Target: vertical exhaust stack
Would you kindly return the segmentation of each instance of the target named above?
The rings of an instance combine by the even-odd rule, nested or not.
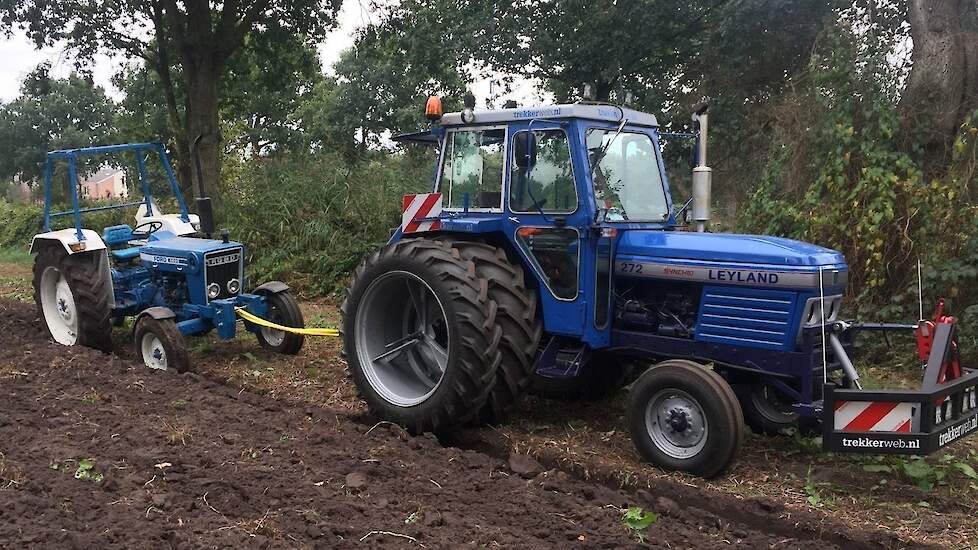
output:
[[[698,124],[699,134],[698,138],[697,163],[693,170],[692,181],[692,194],[693,198],[692,217],[698,232],[705,232],[710,218],[711,191],[712,181],[712,170],[707,165],[708,104],[704,102],[696,105],[692,117],[692,121]]]

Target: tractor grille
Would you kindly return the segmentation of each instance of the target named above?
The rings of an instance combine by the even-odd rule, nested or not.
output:
[[[706,286],[704,290],[702,303],[696,331],[697,340],[733,345],[773,349],[785,349],[791,346],[797,327],[793,322],[796,294],[791,292],[750,289],[745,290],[728,287]]]
[[[243,277],[243,256],[241,247],[205,254],[205,290],[212,282],[220,286],[220,293],[217,299],[229,298],[240,294]],[[228,291],[227,286],[232,279],[237,279],[239,283],[238,293],[233,294]]]

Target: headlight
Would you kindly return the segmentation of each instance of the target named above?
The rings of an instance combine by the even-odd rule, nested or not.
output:
[[[208,299],[214,299],[218,297],[220,293],[220,286],[216,283],[210,283],[207,288],[207,295]]]
[[[240,282],[236,279],[231,279],[227,284],[227,289],[230,294],[235,295],[240,291]]]

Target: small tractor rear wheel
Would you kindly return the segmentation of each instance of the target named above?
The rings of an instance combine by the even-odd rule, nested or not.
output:
[[[39,249],[33,268],[33,284],[35,301],[47,332],[55,342],[65,345],[81,345],[108,352],[112,348],[110,319],[111,311],[111,283],[105,280],[101,264],[102,258],[100,251],[70,255],[58,244],[46,244]]]
[[[502,328],[502,340],[500,344],[502,360],[496,372],[496,379],[487,401],[478,419],[480,423],[497,424],[504,422],[519,406],[529,387],[535,365],[535,357],[543,330],[543,324],[537,313],[537,293],[526,285],[524,271],[521,265],[511,262],[503,249],[484,242],[445,238],[445,242],[458,251],[462,258],[474,263],[477,276],[488,281],[489,298],[497,303],[496,323]]]
[[[736,459],[744,434],[742,411],[733,391],[724,379],[705,366],[686,360],[669,360],[654,366],[641,375],[632,388],[627,412],[632,439],[640,455],[650,462],[664,469],[681,471],[707,478],[715,477],[728,469]]]
[[[164,371],[171,370],[182,373],[190,370],[190,359],[184,339],[173,319],[155,319],[147,314],[138,319],[134,332],[134,341],[137,354],[142,362],[151,369]]]
[[[270,293],[265,296],[268,309],[267,320],[279,325],[296,328],[301,328],[305,326],[301,310],[297,301],[291,293],[286,291],[275,293]],[[261,346],[276,353],[295,355],[300,351],[304,343],[304,335],[291,333],[261,326],[256,335]]]
[[[792,409],[790,401],[771,385],[759,382],[751,385],[749,391],[742,395],[740,400],[745,420],[753,432],[758,434],[773,435],[783,434],[787,429],[797,427],[800,415]]]
[[[372,412],[385,419],[399,423],[415,433],[444,431],[463,426],[476,418],[489,395],[501,360],[500,345],[502,330],[497,323],[497,304],[489,298],[489,282],[477,276],[475,266],[447,243],[429,239],[411,239],[389,245],[369,256],[356,271],[341,310],[344,353],[353,381]]]

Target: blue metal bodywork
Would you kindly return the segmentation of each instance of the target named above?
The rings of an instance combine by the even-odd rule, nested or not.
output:
[[[134,242],[133,230],[127,225],[105,227],[102,235],[112,262],[110,270],[115,304],[112,315],[117,322],[155,307],[163,307],[172,311],[180,332],[185,335],[203,334],[215,329],[222,339],[232,339],[235,335],[237,322],[236,307],[243,307],[259,317],[267,314],[266,300],[263,295],[240,293],[211,300],[207,298],[207,255],[238,251],[239,288],[246,288],[243,270],[244,247],[239,243],[212,239],[181,237],[167,231],[157,231],[149,234],[144,241]],[[158,155],[180,212],[179,217],[183,222],[190,222],[190,214],[164,147],[161,143],[137,143],[54,151],[48,152],[45,167],[44,231],[51,231],[51,218],[71,216],[78,241],[86,240],[82,230],[82,217],[84,213],[144,206],[148,217],[154,215],[154,203],[151,196],[144,155],[150,153]],[[77,163],[78,157],[130,152],[136,155],[142,201],[83,208],[79,204]],[[58,160],[67,161],[71,192],[72,210],[51,213],[53,165]],[[256,333],[260,327],[245,322],[246,329]]]
[[[821,348],[813,344],[811,327],[804,324],[813,297],[841,295],[845,290],[848,268],[840,252],[793,240],[761,236],[685,232],[676,221],[662,158],[658,128],[652,124],[624,123],[623,132],[644,133],[652,139],[670,214],[660,222],[612,222],[599,216],[587,153],[586,132],[593,128],[617,130],[621,122],[574,117],[521,120],[518,112],[507,121],[498,111],[491,123],[459,123],[454,117],[449,125],[433,127],[431,134],[438,138],[440,161],[433,180],[433,191],[439,192],[440,168],[446,158],[446,138],[451,132],[487,128],[506,128],[501,207],[483,211],[469,208],[442,211],[440,232],[473,235],[505,246],[532,276],[540,298],[540,311],[548,338],[578,343],[588,350],[614,348],[660,357],[685,357],[718,364],[718,370],[731,378],[741,375],[763,376],[798,400],[801,412],[815,414],[818,388],[813,383],[813,371],[821,375]],[[509,203],[515,134],[525,130],[560,129],[567,134],[578,200],[576,211],[559,215],[513,211]],[[628,329],[615,322],[601,322],[614,316],[614,288],[645,279],[650,285],[686,285],[699,305],[690,337],[675,337]],[[550,290],[538,264],[520,244],[516,233],[520,228],[569,228],[578,232],[578,293],[574,299],[560,299]],[[549,348],[539,354],[537,370],[549,376],[576,375],[575,369],[555,368]],[[612,299],[598,300],[599,278],[610,273]],[[406,237],[398,228],[390,242]],[[607,304],[609,311],[596,312],[597,304]]]

